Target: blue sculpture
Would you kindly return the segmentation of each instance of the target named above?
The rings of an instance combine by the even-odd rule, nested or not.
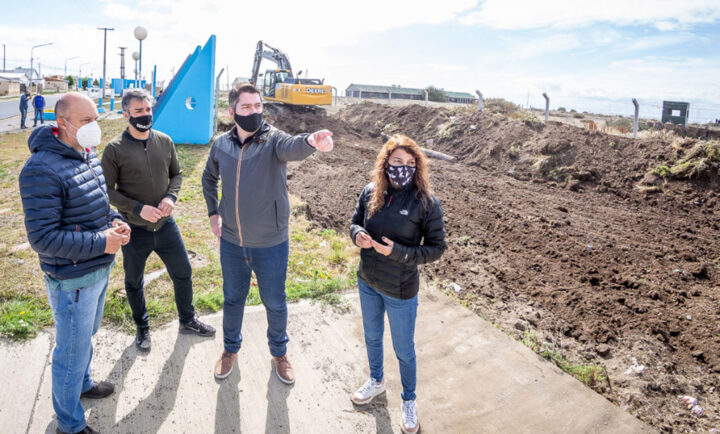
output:
[[[192,54],[188,56],[183,64],[153,107],[154,121],[153,128],[168,134],[175,143],[186,144],[208,144],[212,138],[214,132],[213,127],[215,83],[215,63],[216,41],[215,35],[211,35],[204,47],[198,46]]]

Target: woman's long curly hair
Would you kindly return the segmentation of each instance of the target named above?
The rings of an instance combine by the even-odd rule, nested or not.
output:
[[[421,201],[425,209],[429,208],[432,192],[429,177],[427,159],[417,144],[407,136],[399,134],[394,134],[384,145],[377,156],[373,172],[373,179],[375,187],[369,202],[369,216],[371,216],[381,209],[384,204],[385,195],[389,185],[389,181],[386,172],[389,163],[389,159],[393,152],[398,149],[402,149],[412,155],[415,160],[415,166],[416,170],[414,176],[413,181],[417,189],[416,195]]]

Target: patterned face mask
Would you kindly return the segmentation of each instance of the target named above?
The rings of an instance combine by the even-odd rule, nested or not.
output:
[[[417,168],[406,165],[402,165],[396,166],[392,165],[388,165],[387,172],[388,177],[394,185],[400,187],[404,187],[410,183],[413,179],[416,169]]]

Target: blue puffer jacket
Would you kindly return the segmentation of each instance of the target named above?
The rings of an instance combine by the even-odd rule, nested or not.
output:
[[[38,253],[42,271],[57,279],[76,278],[110,265],[114,259],[114,255],[104,253],[106,241],[103,231],[109,227],[114,219],[123,217],[111,209],[100,162],[93,150],[85,158],[76,150],[58,140],[53,127],[49,125],[34,129],[28,141],[32,154],[21,171],[19,179],[20,192],[25,216],[25,224],[30,245]]]

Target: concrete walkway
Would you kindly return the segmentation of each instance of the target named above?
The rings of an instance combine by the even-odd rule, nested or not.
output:
[[[348,295],[349,312],[304,302],[290,305],[289,332],[291,339],[288,353],[296,371],[297,383],[289,387],[279,382],[272,372],[266,340],[266,317],[262,306],[247,308],[243,330],[245,338],[234,372],[224,381],[215,381],[211,370],[222,349],[222,312],[203,317],[220,331],[214,339],[177,334],[177,322],[152,331],[153,349],[147,356],[137,353],[132,337],[104,326],[95,338],[94,378],[115,383],[117,391],[107,399],[83,402],[89,424],[102,432],[132,433],[376,433],[399,432],[400,390],[398,368],[387,330],[385,364],[388,393],[366,408],[354,408],[349,399],[350,393],[368,377],[357,296]],[[423,433],[629,433],[652,432],[652,429],[436,290],[422,288],[416,335],[418,366],[418,409]],[[0,340],[0,375],[3,391],[0,395],[0,433],[55,433],[55,424],[51,400],[51,363],[52,335],[45,332],[32,341],[21,344]]]

